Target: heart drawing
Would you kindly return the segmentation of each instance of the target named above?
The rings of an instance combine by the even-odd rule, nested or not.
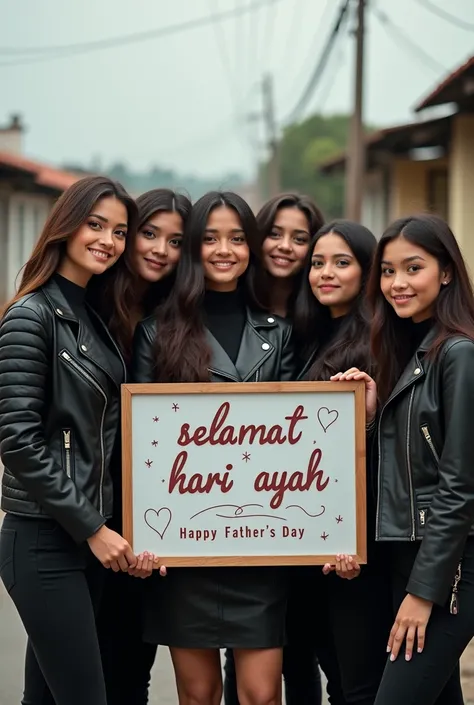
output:
[[[329,427],[337,421],[339,415],[337,410],[330,410],[326,407],[322,407],[318,410],[317,417],[319,422],[325,433]]]
[[[163,539],[166,532],[171,522],[172,516],[171,510],[167,507],[163,507],[158,510],[151,508],[145,511],[144,517],[146,524]]]

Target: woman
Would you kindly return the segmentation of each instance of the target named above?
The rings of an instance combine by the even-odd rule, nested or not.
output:
[[[307,196],[290,193],[285,193],[271,199],[262,207],[257,215],[257,224],[263,240],[261,251],[261,262],[263,271],[259,272],[258,281],[259,290],[268,292],[271,311],[282,317],[293,318],[295,302],[301,285],[303,267],[310,244],[311,239],[324,223],[323,215],[312,200]]]
[[[154,189],[139,196],[136,200],[138,211],[138,231],[129,236],[124,254],[115,267],[102,277],[94,278],[89,293],[90,300],[103,316],[126,361],[131,361],[133,335],[137,322],[147,316],[166,298],[173,284],[176,267],[180,257],[184,227],[191,210],[191,203],[187,197],[168,189]],[[107,694],[108,705],[147,705],[151,670],[156,656],[156,645],[144,642],[142,633],[143,584],[128,575],[111,573],[107,577],[101,608],[98,617],[98,630]],[[118,532],[122,531],[121,447],[117,442],[112,465],[114,488],[114,511],[108,525]],[[117,673],[129,673],[126,680],[117,677]],[[119,613],[127,616],[117,621]]]
[[[138,562],[126,540],[105,525],[112,512],[112,480],[108,469],[119,424],[120,385],[125,379],[125,367],[119,351],[102,322],[85,303],[85,288],[92,276],[103,274],[123,253],[127,236],[136,225],[136,205],[120,185],[103,177],[88,177],[71,186],[58,200],[25,267],[18,294],[8,304],[0,325],[0,445],[4,471],[2,485],[2,508],[6,513],[0,535],[0,574],[24,624],[29,640],[26,660],[24,704],[43,705],[49,687],[48,701],[61,705],[107,705],[93,607],[99,603],[104,566],[116,572],[132,570]]]
[[[255,219],[246,202],[236,194],[211,192],[197,201],[188,222],[173,293],[160,308],[157,314],[137,327],[133,371],[136,382],[183,382],[266,381],[291,379],[294,373],[289,324],[265,312],[262,301],[257,299],[250,275],[259,254],[259,237]],[[176,675],[180,705],[217,705],[221,702],[222,686],[219,648],[234,648],[240,702],[244,705],[277,705],[281,699],[281,654],[285,636],[286,587],[283,570],[279,568],[183,568],[172,570],[164,580],[152,579],[147,607],[145,639],[169,646]],[[227,618],[219,621],[218,616],[224,607]]]
[[[255,281],[258,290],[268,297],[270,310],[283,318],[292,319],[296,297],[301,285],[303,267],[312,237],[323,224],[323,216],[310,197],[293,193],[284,193],[273,198],[263,205],[256,217],[260,235],[263,240],[261,248],[261,268],[256,272]],[[283,672],[285,683],[286,705],[319,705],[322,699],[320,674],[315,651],[315,635],[308,632],[309,643],[302,637],[300,632],[292,634],[292,625],[300,622],[301,601],[300,594],[307,582],[307,568],[293,568],[290,572],[290,593],[287,623],[290,641],[283,649]],[[237,694],[235,667],[232,650],[226,650],[224,693],[226,705],[239,705]],[[330,649],[326,652],[321,642],[322,665],[331,672],[335,665]]]
[[[377,395],[382,406],[377,419],[379,460],[376,539],[383,542],[385,560],[390,566],[396,617],[388,637],[389,658],[375,704],[460,705],[463,701],[459,680],[458,660],[474,634],[474,542],[472,526],[474,519],[474,452],[471,423],[474,394],[474,301],[471,283],[457,241],[446,223],[432,214],[402,218],[389,227],[379,242],[369,286],[369,299],[373,310],[372,349],[377,364],[375,381],[364,372],[354,369],[335,375],[334,379],[360,379],[366,382],[367,421],[375,420]]]
[[[365,293],[376,243],[375,237],[368,229],[358,223],[340,220],[324,225],[312,240],[301,291],[296,305],[295,329],[301,343],[308,352],[308,362],[300,377],[307,380],[326,381],[339,370],[354,366],[371,372],[370,332],[365,302]],[[358,581],[349,583],[332,576],[319,576],[316,582],[321,592],[320,604],[324,605],[324,615],[315,615],[316,626],[320,618],[325,618],[333,640],[345,702],[361,705],[373,705],[385,664],[386,633],[391,619],[390,591],[382,557],[374,544],[375,511],[373,474],[370,461],[367,467],[367,487],[368,565],[363,568]],[[318,331],[318,343],[314,345],[314,334]],[[348,624],[351,630],[351,640],[347,638]]]

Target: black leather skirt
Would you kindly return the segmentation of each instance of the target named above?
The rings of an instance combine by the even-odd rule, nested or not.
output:
[[[280,567],[170,568],[166,577],[160,577],[157,572],[147,580],[144,616],[144,638],[147,642],[181,648],[275,648],[285,645],[285,624],[288,592],[287,583],[287,569]]]

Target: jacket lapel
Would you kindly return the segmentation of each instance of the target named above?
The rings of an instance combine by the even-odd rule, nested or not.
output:
[[[43,292],[50,303],[57,318],[65,320],[74,323],[78,327],[77,342],[77,352],[80,357],[85,357],[94,365],[100,368],[118,387],[121,381],[116,380],[108,361],[107,356],[103,354],[101,346],[97,345],[95,338],[94,331],[90,331],[76,316],[70,307],[60,288],[55,281],[51,279],[42,288]],[[107,327],[91,307],[87,306],[90,317],[98,320],[98,324],[104,328],[105,335],[109,337],[116,352],[122,363],[126,380],[126,366],[122,356],[118,347],[108,331]]]
[[[243,333],[238,355],[235,365],[242,381],[247,381],[252,377],[257,374],[258,370],[273,353],[275,348],[265,335],[265,331],[257,330],[257,327],[264,327],[266,323],[268,327],[272,328],[276,325],[274,317],[262,317],[263,321],[256,320],[256,315],[247,310],[247,318]]]
[[[425,373],[423,366],[423,359],[426,352],[431,346],[436,336],[437,332],[433,327],[426,335],[415,354],[410,360],[399,379],[385,405],[389,404],[396,396],[416,382],[424,377]]]
[[[206,328],[206,339],[211,351],[211,364],[209,368],[210,372],[237,382],[242,381],[236,368],[232,361],[215,337],[212,334],[208,328]]]

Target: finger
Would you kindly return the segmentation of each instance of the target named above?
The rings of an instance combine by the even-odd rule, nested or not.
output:
[[[145,561],[144,560],[142,571],[142,578],[147,577],[151,574],[153,567],[153,556],[149,555]]]
[[[336,559],[335,566],[336,572],[340,572],[341,570],[341,559],[340,555],[336,555]]]
[[[396,634],[398,629],[398,625],[397,621],[395,621],[391,629],[389,636],[387,648],[387,652],[391,652],[392,651],[393,643],[395,635]]]
[[[330,573],[335,570],[335,566],[332,565],[328,563],[323,566],[322,571],[324,575],[328,575]]]
[[[398,629],[394,637],[393,642],[390,659],[391,661],[395,661],[399,654],[399,652],[405,638],[407,627],[399,623]]]
[[[333,375],[330,377],[330,381],[336,381],[340,379],[343,373],[340,372]]]
[[[407,631],[406,635],[405,654],[405,660],[407,661],[411,660],[413,653],[414,644],[416,635],[416,626],[410,626]]]
[[[111,565],[109,561],[107,561],[103,563],[103,567],[107,569],[110,569]]]
[[[424,648],[425,642],[426,630],[426,626],[424,625],[419,625],[417,631],[417,651],[418,653],[422,653]]]
[[[167,570],[166,566],[161,566],[160,569],[160,575],[161,577],[165,577],[167,574]]]
[[[341,570],[343,573],[347,573],[348,571],[348,569],[347,564],[345,559],[344,556],[341,560]]]
[[[135,566],[137,562],[137,558],[129,545],[127,543],[127,547],[124,553],[124,556],[129,566],[133,567]]]
[[[140,572],[142,568],[143,562],[143,556],[139,556],[138,558],[137,556],[137,563],[135,567],[129,567],[128,572],[131,575],[136,577]]]
[[[120,567],[120,571],[127,572],[130,566],[126,559],[125,555],[120,555],[117,559],[117,561]]]
[[[121,569],[117,561],[115,560],[114,560],[110,562],[110,566],[113,571],[116,572],[120,572],[121,570]]]

